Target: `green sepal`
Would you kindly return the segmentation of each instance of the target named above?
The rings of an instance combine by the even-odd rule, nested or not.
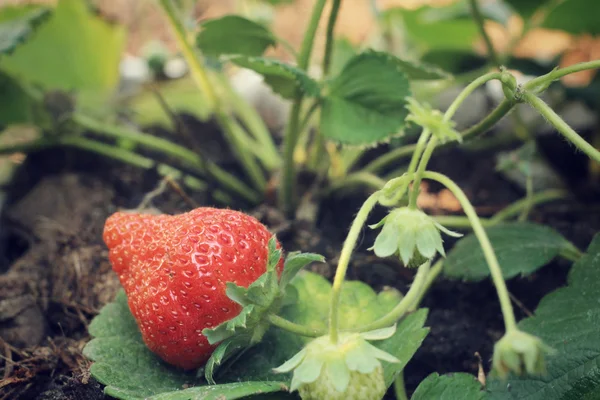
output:
[[[268,242],[268,252],[267,271],[274,271],[280,260],[283,252],[279,249],[277,249],[277,242],[276,237],[274,234]]]
[[[230,357],[238,351],[252,346],[261,341],[270,324],[266,319],[268,315],[278,313],[284,304],[293,304],[297,298],[297,294],[295,290],[286,291],[286,287],[300,269],[312,262],[324,262],[324,257],[317,254],[291,253],[286,260],[280,281],[278,277],[277,268],[283,252],[277,248],[277,241],[274,235],[268,242],[267,271],[246,288],[231,282],[227,282],[226,294],[229,298],[243,307],[237,316],[212,328],[205,328],[202,332],[211,344],[221,343],[207,363],[205,374],[207,381],[214,381],[213,375],[217,367],[222,364],[225,357]]]
[[[249,346],[251,339],[249,336],[243,335],[238,335],[224,340],[214,351],[204,368],[204,376],[207,382],[212,385],[216,384],[214,377],[218,367],[230,359],[241,350]]]
[[[321,255],[312,253],[306,253],[294,252],[289,254],[285,261],[284,266],[279,285],[280,285],[281,290],[285,290],[290,281],[294,278],[299,271],[307,265],[314,262],[325,262],[325,258]]]
[[[251,304],[244,307],[237,316],[227,321],[220,324],[214,328],[205,328],[202,332],[204,336],[206,336],[211,345],[222,341],[233,336],[241,330],[245,330],[252,325],[253,319],[255,319],[255,314],[253,314],[256,306]]]

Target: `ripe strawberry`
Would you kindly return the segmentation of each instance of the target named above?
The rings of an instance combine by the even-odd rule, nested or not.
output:
[[[266,271],[268,255],[268,243],[272,235],[267,228],[254,218],[236,211],[204,207],[176,216],[138,214],[118,212],[109,217],[105,225],[103,238],[109,249],[109,259],[127,294],[129,307],[141,331],[144,342],[155,353],[168,363],[184,369],[198,368],[206,362],[216,346],[211,346],[201,331],[205,328],[212,328],[237,316],[242,307],[226,296],[226,283],[231,282],[246,288]],[[283,265],[282,259],[276,268],[280,275]]]

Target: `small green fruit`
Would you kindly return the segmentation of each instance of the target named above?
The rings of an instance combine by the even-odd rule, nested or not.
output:
[[[380,366],[370,373],[365,374],[355,371],[350,372],[350,382],[343,392],[336,391],[336,382],[328,375],[321,374],[316,381],[300,386],[298,390],[302,400],[381,400],[385,394],[387,388],[384,381],[383,368]]]
[[[493,359],[493,368],[500,378],[505,379],[511,371],[518,375],[522,375],[524,371],[530,375],[544,375],[546,371],[545,355],[555,353],[553,349],[544,343],[538,337],[528,334],[517,329],[513,329],[505,334],[495,345]]]
[[[382,340],[390,337],[395,331],[395,326],[364,333],[341,333],[334,344],[329,336],[323,336],[313,340],[297,354],[274,371],[280,373],[293,371],[290,391],[298,390],[302,400],[378,400],[382,399],[387,389],[380,360],[394,363],[400,360],[370,344],[367,340]]]

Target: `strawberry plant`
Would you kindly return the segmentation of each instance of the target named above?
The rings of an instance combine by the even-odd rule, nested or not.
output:
[[[11,6],[0,9],[0,97],[7,106],[0,109],[2,127],[32,126],[35,133],[19,142],[0,142],[0,154],[34,153],[47,148],[68,147],[96,153],[183,184],[185,190],[208,193],[208,205],[175,215],[118,211],[106,220],[103,236],[110,263],[123,289],[92,321],[83,354],[93,362],[89,370],[107,395],[121,399],[229,399],[264,396],[310,399],[409,399],[439,399],[596,398],[600,392],[598,361],[598,237],[594,238],[585,254],[561,233],[530,218],[535,207],[570,196],[544,153],[535,126],[543,124],[562,137],[561,146],[583,156],[592,177],[600,160],[596,135],[583,135],[561,116],[564,99],[578,99],[598,110],[597,91],[567,87],[564,80],[583,72],[594,75],[600,61],[592,58],[566,65],[516,57],[519,44],[536,28],[560,29],[570,34],[598,34],[594,11],[598,6],[582,0],[496,1],[486,8],[476,0],[458,1],[448,6],[380,9],[377,1],[369,3],[378,29],[360,48],[335,36],[341,10],[351,2],[315,0],[298,50],[269,27],[268,13],[291,2],[246,1],[243,14],[195,21],[190,1],[156,0],[176,46],[189,71],[190,82],[182,80],[197,116],[214,121],[234,162],[228,165],[214,160],[210,147],[189,131],[172,105],[179,93],[163,82],[170,50],[148,49],[148,66],[158,79],[153,90],[169,122],[186,135],[184,143],[143,132],[122,115],[117,97],[118,63],[124,44],[124,29],[95,12],[84,1],[60,0],[56,6]],[[405,369],[428,335],[430,310],[423,305],[437,280],[442,278],[469,282],[492,281],[504,327],[477,378],[464,369],[448,376],[437,370],[407,390]],[[361,198],[352,220],[333,220],[333,224],[344,227],[344,239],[332,260],[300,248],[285,248],[265,224],[237,209],[266,203],[292,225],[330,199],[343,199],[350,194]],[[523,190],[524,197],[490,214],[475,207],[473,195],[430,163],[437,153],[455,147],[468,151],[493,150],[497,171]],[[507,280],[534,275],[556,258],[572,264],[566,286],[544,296],[533,314],[518,322]],[[288,109],[279,141],[257,110],[236,92],[227,74],[230,69],[252,71]],[[385,281],[381,292],[347,276],[362,240],[369,246],[369,265],[387,262],[403,267],[412,284],[403,294]],[[420,204],[426,183],[435,184],[456,201],[458,215],[438,215]],[[472,99],[488,89],[495,107],[465,125],[462,112],[477,105]],[[335,264],[332,282],[303,268],[327,262]],[[507,29],[509,42],[500,49],[487,27],[494,22]],[[284,49],[290,62],[268,55],[275,46]],[[316,38],[322,22],[325,42],[319,59]],[[455,89],[452,101],[442,106],[437,95]],[[522,21],[520,32],[510,30],[510,18]],[[483,51],[474,51],[473,43],[479,39]],[[258,18],[248,10],[261,10]]]

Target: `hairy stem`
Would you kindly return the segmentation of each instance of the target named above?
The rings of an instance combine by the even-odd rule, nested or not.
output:
[[[586,70],[592,69],[596,69],[600,68],[600,60],[593,60],[595,61],[584,62],[576,64],[563,68],[552,71],[545,75],[535,78],[524,84],[523,89],[528,90],[534,90],[534,92],[536,88],[545,88],[551,83],[559,79],[564,76],[574,73]]]
[[[409,199],[409,207],[412,209],[417,209],[417,200],[420,190],[420,185],[422,178],[423,174],[432,155],[437,145],[437,137],[433,136],[429,141],[421,159],[417,170],[414,176],[414,180],[412,186]]]
[[[356,245],[359,236],[370,212],[376,205],[380,196],[379,191],[370,195],[361,207],[352,224],[343,246],[340,256],[333,283],[331,298],[329,320],[329,333],[332,343],[337,343],[339,330],[339,311],[341,290],[352,253]]]
[[[285,212],[290,213],[295,207],[294,200],[296,181],[295,165],[293,156],[299,135],[299,121],[303,97],[302,93],[297,92],[292,107],[287,127],[285,132],[283,144],[284,150],[284,160],[281,187],[279,195],[279,200],[280,206]],[[311,18],[305,34],[298,59],[298,67],[302,70],[307,70],[309,65],[311,55],[315,36],[319,21],[327,0],[317,0],[314,6]]]
[[[459,201],[473,228],[474,233],[480,244],[490,271],[500,302],[506,330],[516,329],[516,321],[506,284],[502,275],[502,271],[493,248],[474,208],[460,187],[449,178],[442,174],[434,172],[425,172],[423,177],[437,181],[449,189]]]
[[[482,85],[491,80],[500,78],[501,74],[497,72],[490,72],[476,79],[464,88],[459,95],[458,95],[444,114],[443,119],[445,121],[449,121],[454,115],[460,106],[472,92]],[[438,140],[433,131],[433,135],[426,148],[420,161],[414,180],[409,202],[409,207],[416,209],[417,207],[417,200],[423,173],[426,169],[428,163],[437,145]]]
[[[424,148],[428,141],[430,137],[430,132],[428,129],[424,129],[422,132],[416,145],[416,147],[412,155],[406,175],[412,175],[414,174],[422,154],[423,154]],[[390,197],[386,196],[380,200],[380,203],[385,206],[396,206],[400,201],[404,195],[409,184],[410,184],[410,180],[406,180],[397,190],[396,189]]]
[[[580,150],[593,160],[600,163],[600,152],[587,142],[579,135],[549,106],[542,100],[534,94],[526,91],[523,95],[523,99],[534,108],[552,125],[564,136]]]

